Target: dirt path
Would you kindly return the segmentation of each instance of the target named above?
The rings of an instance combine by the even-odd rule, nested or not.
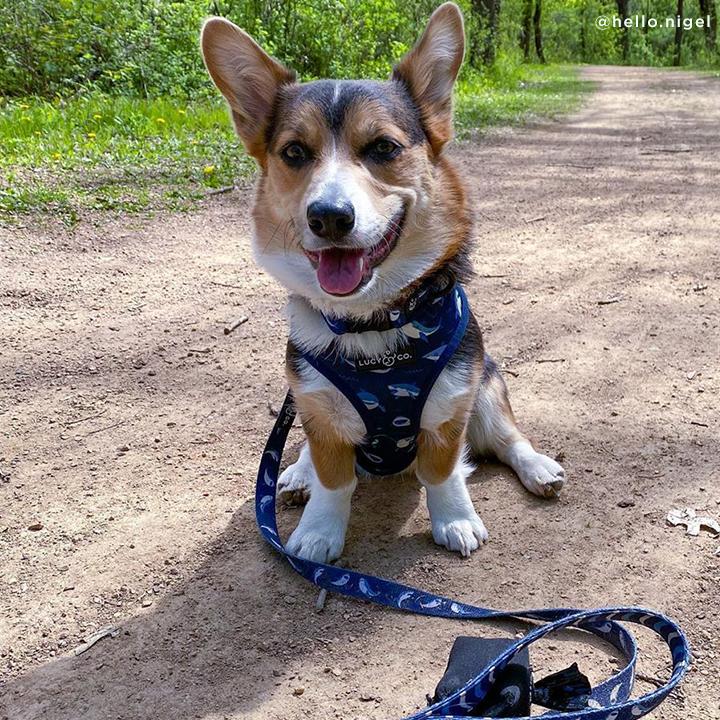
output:
[[[496,634],[519,631],[519,624],[468,626],[407,616],[331,598],[322,614],[314,612],[315,593],[260,542],[253,523],[252,488],[259,452],[273,421],[267,408],[284,395],[282,293],[248,256],[248,193],[214,200],[195,215],[82,226],[73,232],[32,227],[1,231],[0,343],[0,718],[61,720],[219,718],[258,720],[396,718],[421,706],[441,674],[453,636],[474,631]],[[691,506],[720,516],[718,417],[720,337],[720,82],[687,73],[593,67],[586,74],[600,86],[583,111],[563,121],[499,133],[455,149],[478,211],[476,266],[481,275],[468,290],[491,352],[504,363],[519,421],[549,455],[562,454],[571,481],[561,501],[549,504],[531,498],[499,464],[482,465],[472,478],[471,493],[491,535],[491,543],[466,562],[433,546],[421,494],[412,482],[363,484],[357,494],[348,545],[351,566],[494,607],[643,603],[682,620],[698,653],[686,686],[653,717],[695,720],[720,717],[720,560],[717,539],[687,537],[663,521],[669,508]],[[595,680],[614,669],[607,655],[562,636],[534,654],[541,675],[577,659]],[[110,623],[122,628],[77,658],[67,654],[92,632]],[[667,665],[662,649],[644,642],[642,672],[662,675]],[[250,320],[226,338],[222,327],[245,313]],[[281,508],[282,527],[291,528],[300,511]],[[296,454],[301,435],[295,432],[288,457]]]

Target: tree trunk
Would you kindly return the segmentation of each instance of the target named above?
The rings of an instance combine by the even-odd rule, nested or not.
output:
[[[496,54],[498,27],[499,23],[501,0],[490,0],[490,9],[489,22],[486,47],[485,61],[488,66],[495,62]]]
[[[533,19],[534,27],[535,46],[539,62],[545,64],[545,60],[543,48],[541,23],[542,19],[542,0],[535,0],[535,10]]]
[[[581,62],[587,62],[587,38],[586,34],[587,8],[587,2],[583,2],[580,11],[580,19],[579,38],[581,58]]]
[[[494,63],[496,56],[496,49],[499,13],[500,9],[500,0],[472,0],[472,8],[481,21],[481,25],[477,37],[472,40],[472,63],[476,66],[483,65],[488,66]]]
[[[621,34],[621,45],[622,59],[624,63],[628,62],[630,47],[630,41],[629,28],[624,26],[624,20],[628,17],[629,5],[629,0],[617,0],[618,15],[623,23]]]
[[[678,66],[681,64],[682,54],[682,46],[683,30],[682,23],[684,15],[684,0],[677,0],[677,13],[674,44],[675,44],[673,62],[673,66]]]
[[[704,27],[706,46],[710,52],[715,52],[717,45],[716,41],[717,25],[717,17],[715,0],[699,0],[700,13],[704,20],[709,17],[710,21],[709,25]]]
[[[523,5],[523,12],[521,38],[521,47],[525,61],[529,61],[530,57],[530,43],[532,31],[532,18],[533,0],[524,0]]]

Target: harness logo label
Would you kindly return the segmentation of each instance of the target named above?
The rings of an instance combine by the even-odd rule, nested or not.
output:
[[[389,351],[380,356],[369,358],[359,358],[355,360],[356,367],[359,372],[365,372],[382,371],[415,363],[416,359],[415,347],[410,346],[396,352]]]

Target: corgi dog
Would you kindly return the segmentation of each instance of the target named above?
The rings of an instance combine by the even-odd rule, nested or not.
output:
[[[555,460],[537,452],[517,428],[504,380],[484,348],[479,325],[470,311],[461,285],[471,278],[471,210],[461,180],[444,151],[452,135],[452,93],[464,57],[464,18],[455,3],[444,3],[432,15],[419,41],[398,63],[387,81],[327,80],[299,83],[294,73],[264,51],[249,35],[224,18],[210,17],[202,28],[201,47],[207,70],[228,103],[237,134],[260,168],[253,213],[253,252],[258,263],[288,290],[289,337],[286,355],[287,376],[307,439],[297,461],[283,472],[278,482],[279,497],[306,502],[299,524],[288,540],[287,549],[296,556],[323,563],[339,558],[343,549],[358,472],[413,471],[426,491],[433,538],[438,544],[467,557],[488,539],[486,528],[474,508],[466,484],[472,455],[490,454],[511,467],[527,490],[541,497],[556,497],[565,483],[565,471]]]

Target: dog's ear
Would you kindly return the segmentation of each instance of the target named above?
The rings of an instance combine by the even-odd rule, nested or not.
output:
[[[295,81],[295,74],[269,55],[246,33],[228,20],[218,17],[212,17],[205,21],[201,33],[201,48],[206,67],[212,79],[229,104],[237,132],[249,152],[262,163],[265,155],[265,132],[273,111],[278,91],[281,86]]]
[[[437,153],[452,136],[452,93],[454,84],[463,60],[465,43],[463,17],[457,5],[449,2],[438,7],[432,15],[422,36],[413,49],[405,55],[393,71],[393,79],[403,82],[408,88],[419,109],[433,149]]]

